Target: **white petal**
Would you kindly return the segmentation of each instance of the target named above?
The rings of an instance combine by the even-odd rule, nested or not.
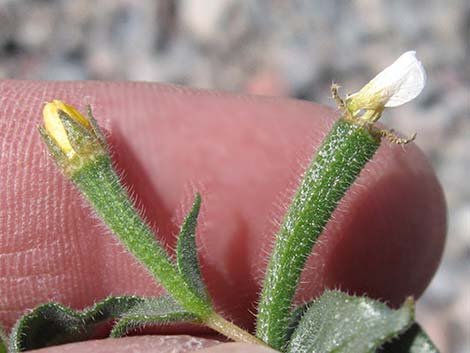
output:
[[[383,102],[385,107],[395,107],[403,104],[413,99],[420,94],[425,85],[426,79],[426,73],[420,61],[416,57],[416,51],[408,51],[399,57],[395,62],[380,73],[367,85],[370,91],[381,92]]]

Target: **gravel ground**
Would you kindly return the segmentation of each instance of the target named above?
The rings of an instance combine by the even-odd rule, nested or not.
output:
[[[194,86],[260,94],[289,96],[332,104],[328,92],[332,79],[354,91],[406,50],[415,49],[428,71],[428,85],[418,100],[397,110],[386,112],[385,122],[407,133],[419,131],[417,142],[432,160],[444,187],[449,205],[449,239],[441,268],[419,305],[419,316],[443,352],[470,353],[470,185],[467,181],[470,164],[470,11],[470,2],[463,0],[405,0],[385,1],[363,0],[290,0],[187,0],[133,1],[129,0],[35,1],[0,0],[0,78],[44,79],[49,80],[138,80],[168,82]]]

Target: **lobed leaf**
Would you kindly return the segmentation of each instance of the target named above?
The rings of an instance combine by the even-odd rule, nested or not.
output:
[[[414,315],[414,304],[410,299],[398,310],[391,309],[384,304],[366,297],[354,297],[338,291],[326,291],[319,299],[315,300],[302,317],[294,333],[288,346],[287,353],[327,353],[331,352],[340,353],[364,353],[375,352],[377,348],[405,330],[412,324]]]
[[[201,197],[199,193],[197,193],[192,207],[181,227],[177,242],[177,247],[176,251],[177,259],[177,265],[180,273],[188,285],[203,299],[208,302],[210,302],[210,298],[202,278],[198,257],[196,239],[195,235],[201,202]]]

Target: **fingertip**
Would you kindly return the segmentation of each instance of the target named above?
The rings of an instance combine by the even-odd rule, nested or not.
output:
[[[148,336],[139,336],[110,339],[92,340],[55,346],[31,351],[37,353],[109,353],[107,352],[120,353],[136,352],[143,353],[188,353],[196,351],[202,353],[275,353],[276,351],[264,346],[240,343],[222,343],[216,340],[186,335],[174,335],[170,336],[158,335],[150,335]]]
[[[45,353],[109,353],[107,352],[120,353],[136,352],[143,353],[187,353],[195,351],[204,351],[204,348],[220,345],[220,341],[185,335],[174,335],[170,336],[158,335],[150,335],[146,336],[139,336],[119,338],[92,340],[87,341],[54,346],[32,351],[30,352]]]
[[[248,328],[253,321],[253,312],[267,256],[259,250],[270,247],[277,229],[272,224],[272,211],[279,202],[279,195],[293,193],[301,174],[328,131],[336,116],[334,110],[305,102],[239,96],[152,84],[120,83],[44,83],[0,82],[0,92],[5,98],[0,122],[9,128],[0,131],[3,148],[0,157],[0,211],[8,216],[0,218],[2,293],[2,317],[10,325],[24,309],[52,299],[79,309],[110,294],[158,295],[161,291],[146,272],[94,220],[90,222],[91,213],[70,183],[66,182],[46,155],[33,125],[37,124],[44,101],[59,98],[82,109],[87,103],[91,103],[96,117],[111,133],[111,140],[116,148],[115,161],[121,170],[126,170],[126,183],[132,185],[149,218],[159,231],[159,239],[172,240],[177,229],[178,211],[191,203],[195,189],[202,191],[204,203],[198,235],[204,274],[219,309]],[[326,287],[337,287],[360,294],[365,293],[396,303],[409,294],[420,295],[432,276],[441,257],[445,236],[445,204],[441,188],[430,164],[413,144],[403,149],[385,142],[345,198],[323,235],[308,266],[303,294],[307,300],[317,295]],[[283,214],[277,212],[276,224],[281,221]],[[29,104],[18,104],[18,95]]]
[[[203,353],[276,353],[277,351],[265,346],[249,344],[239,343],[225,343],[223,344],[215,345],[215,346],[198,351],[198,352]]]

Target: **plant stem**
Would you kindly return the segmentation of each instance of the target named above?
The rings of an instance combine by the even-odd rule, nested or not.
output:
[[[266,344],[262,341],[256,337],[250,334],[246,331],[235,325],[232,322],[228,321],[221,316],[216,313],[214,313],[206,319],[205,324],[209,327],[223,334],[227,337],[235,341],[240,342],[262,345],[266,346]]]
[[[158,282],[162,284],[171,295],[187,310],[198,316],[202,323],[228,337],[236,341],[248,343],[264,344],[263,342],[215,313],[210,303],[192,290],[169,257],[165,250],[157,242],[152,231],[142,220],[112,167],[110,158],[103,154],[84,166],[72,176],[72,180],[79,188],[105,223],[134,256],[148,269]]]
[[[127,248],[150,272],[184,308],[198,316],[202,320],[212,314],[213,310],[210,303],[200,298],[198,294],[194,293],[184,280],[164,249],[160,246],[151,230],[144,222],[130,200],[127,192],[122,186],[118,177],[112,167],[110,158],[105,155],[101,155],[85,165],[72,176],[72,180],[79,188],[104,222]]]
[[[257,329],[257,336],[273,348],[280,350],[285,348],[292,302],[305,263],[312,250],[313,246],[330,218],[339,201],[357,177],[366,164],[373,156],[380,144],[380,139],[372,135],[369,130],[340,118],[334,125],[305,173],[304,177],[296,193],[277,236],[266,274],[258,310]]]

